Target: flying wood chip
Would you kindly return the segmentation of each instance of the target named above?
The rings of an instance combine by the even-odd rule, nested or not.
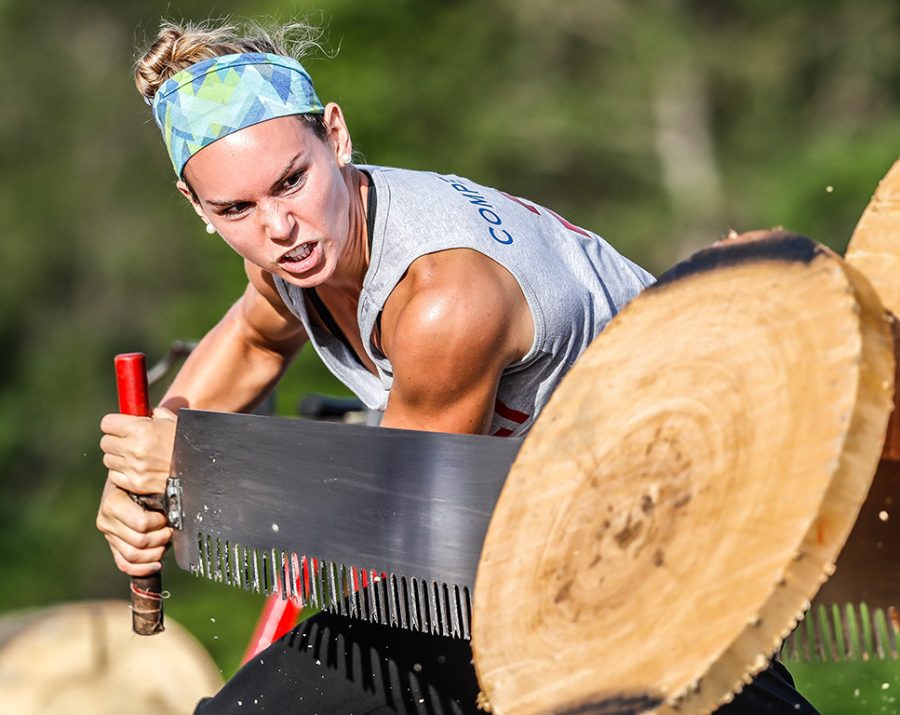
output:
[[[484,699],[494,713],[709,713],[765,666],[828,573],[851,528],[879,460],[893,393],[892,328],[872,287],[836,255],[803,237],[781,234],[754,241],[731,241],[701,252],[675,267],[622,311],[561,384],[520,451],[496,507],[484,545],[474,597],[473,652]]]

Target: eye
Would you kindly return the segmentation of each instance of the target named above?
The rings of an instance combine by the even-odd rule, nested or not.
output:
[[[247,202],[240,202],[228,206],[222,209],[219,213],[224,216],[237,216],[245,212],[249,208],[250,204]]]
[[[282,185],[287,190],[298,188],[303,183],[305,176],[305,170],[301,169],[288,176],[284,181]]]

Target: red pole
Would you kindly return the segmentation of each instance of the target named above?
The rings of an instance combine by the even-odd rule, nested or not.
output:
[[[145,359],[143,353],[128,353],[115,356],[115,369],[120,413],[147,417],[151,415],[147,382]],[[144,577],[132,577],[131,586],[132,626],[134,633],[141,635],[150,635],[164,631],[164,623],[161,572]]]

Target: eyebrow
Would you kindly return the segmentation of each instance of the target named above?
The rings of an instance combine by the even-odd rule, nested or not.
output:
[[[280,175],[271,185],[272,190],[276,189],[294,170],[303,153],[302,149],[289,161]],[[235,200],[206,200],[207,204],[218,207],[225,207],[246,202],[242,198]]]

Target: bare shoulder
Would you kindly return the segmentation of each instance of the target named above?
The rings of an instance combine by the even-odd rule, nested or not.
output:
[[[390,296],[383,311],[381,325],[381,344],[393,367],[393,382],[383,422],[383,426],[465,433],[484,433],[490,428],[499,382],[504,369],[527,353],[533,340],[533,324],[529,307],[516,280],[503,268],[483,255],[468,249],[455,249],[425,256],[414,262]]]
[[[454,249],[424,256],[413,263],[386,303],[382,318],[382,342],[384,350],[394,365],[427,360],[452,372],[460,365],[477,361],[484,367],[505,366],[527,354],[533,339],[533,324],[528,304],[515,278],[504,268],[484,255],[470,249]]]
[[[529,308],[516,279],[504,268],[484,255],[470,249],[455,249],[426,255],[415,261],[395,288],[385,305],[381,324],[383,348],[392,360],[410,349],[419,352],[417,345],[432,343],[431,337],[449,341],[445,348],[461,343],[471,349],[479,343],[490,343],[493,349],[502,349],[501,358],[511,362],[523,356],[530,348],[533,337],[533,326]]]

